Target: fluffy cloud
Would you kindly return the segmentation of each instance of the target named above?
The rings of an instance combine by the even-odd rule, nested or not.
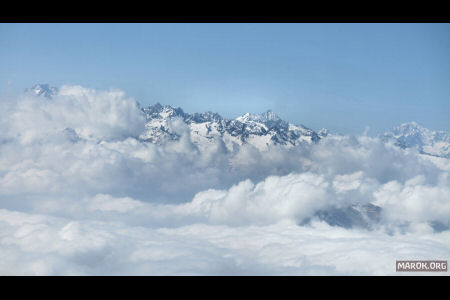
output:
[[[270,176],[263,181],[255,185],[249,180],[243,181],[226,191],[220,191],[212,190],[201,192],[196,195],[191,203],[184,206],[191,213],[204,215],[213,223],[219,223],[233,225],[253,225],[270,224],[285,219],[301,220],[310,216],[319,209],[325,207],[328,203],[327,199],[331,196],[327,192],[329,183],[320,176],[308,173],[301,174],[292,174],[285,176]]]
[[[331,136],[317,144],[288,149],[276,145],[263,153],[249,144],[229,152],[219,140],[215,146],[200,149],[191,141],[187,127],[181,120],[175,120],[167,125],[182,138],[159,145],[140,141],[138,137],[144,128],[145,120],[137,102],[119,90],[98,91],[76,86],[63,86],[53,98],[36,97],[25,93],[16,99],[5,99],[0,110],[0,256],[0,274],[145,274],[391,274],[396,259],[449,259],[450,193],[449,160],[422,155],[412,149],[406,150],[367,136]],[[332,227],[316,218],[317,211],[369,203],[380,206],[382,210],[380,222],[372,230]]]
[[[140,110],[136,101],[125,96],[124,92],[118,90],[98,91],[77,86],[62,86],[59,92],[52,98],[37,97],[31,94],[23,94],[20,100],[13,103],[13,107],[4,117],[8,126],[7,136],[16,138],[22,144],[29,144],[50,137],[68,128],[72,138],[78,136],[87,139],[123,139],[130,136],[138,136],[144,127],[145,119]]]
[[[371,232],[363,230],[348,230],[337,227],[331,227],[324,223],[316,223],[311,226],[300,227],[294,223],[285,221],[266,226],[233,227],[203,224],[196,224],[172,228],[154,228],[130,226],[122,223],[91,221],[73,221],[65,219],[0,210],[3,236],[0,251],[2,258],[0,265],[3,274],[62,275],[114,275],[118,274],[159,275],[255,275],[264,274],[287,275],[372,275],[394,274],[396,259],[448,259],[450,236],[448,231],[436,234],[420,232],[397,235],[387,235],[382,232]]]
[[[396,181],[392,181],[387,183],[374,193],[375,203],[384,208],[386,217],[390,220],[398,222],[417,222],[436,221],[450,226],[450,181],[447,173],[443,173],[437,185],[433,186],[426,183],[426,179],[423,175],[414,177],[403,184]]]

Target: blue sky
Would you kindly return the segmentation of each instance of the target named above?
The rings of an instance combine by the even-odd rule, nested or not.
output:
[[[317,129],[324,127],[341,133],[362,133],[367,125],[370,129],[369,134],[376,134],[400,123],[414,120],[431,129],[450,131],[450,24],[0,24],[0,95],[10,95],[38,83],[48,83],[54,86],[65,84],[77,84],[97,89],[120,88],[144,105],[159,103],[182,107],[187,112],[215,111],[231,119],[246,112],[258,113],[271,109],[288,121]]]

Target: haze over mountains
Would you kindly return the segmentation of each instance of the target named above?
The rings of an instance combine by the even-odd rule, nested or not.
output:
[[[450,134],[443,131],[433,131],[421,126],[415,122],[409,122],[396,127],[390,132],[384,133],[382,137],[386,140],[394,140],[399,147],[406,148],[415,148],[423,154],[450,158]]]
[[[220,139],[224,142],[228,150],[232,151],[234,145],[250,144],[262,151],[273,145],[281,145],[288,148],[297,146],[303,143],[309,144],[316,143],[330,134],[326,128],[316,132],[302,125],[295,125],[282,120],[271,110],[261,114],[255,114],[247,113],[233,120],[222,118],[219,114],[210,112],[190,114],[186,113],[180,108],[176,108],[158,103],[143,109],[147,117],[146,132],[139,137],[152,143],[161,143],[168,139],[177,139],[181,136],[173,131],[169,125],[170,121],[178,118],[182,120],[189,126],[191,138],[196,145],[202,148]],[[442,157],[450,157],[450,134],[440,131],[433,131],[423,127],[415,122],[408,122],[394,128],[390,131],[379,135],[385,142],[394,141],[397,146],[404,148],[414,148],[425,154]]]
[[[262,114],[255,115],[248,113],[233,120],[225,119],[218,114],[210,112],[189,114],[183,112],[182,108],[174,108],[168,105],[163,106],[158,103],[143,109],[148,121],[146,125],[147,131],[140,136],[143,139],[151,142],[158,143],[164,142],[165,139],[177,139],[180,135],[173,131],[168,123],[176,118],[180,119],[189,126],[191,140],[201,149],[221,140],[229,151],[233,151],[234,147],[246,144],[251,144],[261,151],[265,151],[269,147],[275,145],[282,145],[286,147],[293,147],[302,143],[311,143],[316,142],[320,139],[320,135],[312,130],[302,125],[298,126],[282,120],[275,113],[270,110]]]
[[[139,136],[139,140],[161,146],[167,143],[179,141],[187,136],[194,146],[194,150],[204,154],[211,149],[230,153],[237,152],[244,145],[249,145],[261,152],[266,152],[275,147],[281,147],[287,149],[307,147],[318,143],[323,139],[343,139],[344,136],[337,134],[330,134],[328,130],[324,128],[317,132],[302,125],[295,125],[283,120],[271,110],[258,114],[246,113],[234,119],[227,119],[216,113],[211,112],[187,114],[182,109],[158,103],[140,109],[145,115],[145,129]],[[425,128],[414,122],[409,122],[393,128],[392,132],[387,132],[379,135],[382,141],[396,145],[401,148],[411,148],[422,154],[440,157],[449,157],[450,149],[450,135],[444,132],[436,132]],[[381,207],[368,203],[349,203],[344,206],[317,211],[314,216],[334,226],[341,226],[346,228],[359,227],[370,229],[380,220]],[[33,93],[41,97],[50,98],[58,93],[58,89],[47,84],[40,84],[24,91],[28,93]],[[67,136],[75,141],[79,138],[76,132],[70,128],[65,129]],[[308,223],[309,219],[305,219],[302,224]]]
[[[260,114],[246,113],[234,119],[223,118],[219,113],[210,112],[189,114],[184,112],[181,108],[176,108],[169,105],[156,104],[141,108],[147,120],[145,125],[146,129],[139,137],[143,140],[154,143],[159,144],[169,140],[178,140],[182,134],[172,125],[173,121],[180,120],[188,125],[191,139],[200,150],[222,141],[228,151],[233,151],[234,147],[249,144],[261,151],[267,150],[269,146],[280,145],[289,148],[304,144],[316,143],[329,135],[329,131],[324,128],[317,132],[303,125],[296,125],[283,120],[274,112],[270,110]],[[424,154],[442,157],[450,157],[450,134],[443,131],[432,131],[413,121],[408,123],[401,124],[390,131],[378,135],[386,142],[392,141],[401,148],[413,148]],[[38,84],[24,91],[49,98],[57,93],[58,89],[47,84]]]
[[[332,134],[325,129],[318,131],[283,120],[271,111],[260,114],[246,113],[235,119],[226,119],[215,113],[186,113],[180,108],[157,104],[145,107],[119,89],[104,91],[75,86],[50,87],[40,84],[15,98],[0,100],[0,223],[3,233],[0,237],[0,274],[311,274],[393,274],[395,260],[400,258],[447,259],[450,252],[450,161],[447,150],[448,134],[428,130],[414,123],[401,125],[398,129],[377,136]]]

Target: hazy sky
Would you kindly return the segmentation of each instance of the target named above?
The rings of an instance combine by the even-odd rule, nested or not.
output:
[[[120,88],[144,105],[159,103],[182,107],[187,112],[215,111],[231,119],[246,112],[258,113],[271,109],[288,121],[317,129],[324,127],[342,133],[362,133],[366,126],[370,126],[370,135],[404,122],[414,120],[431,129],[450,131],[450,24],[0,24],[0,94],[6,95],[20,91],[37,83],[48,83],[53,86],[76,84],[97,89]]]

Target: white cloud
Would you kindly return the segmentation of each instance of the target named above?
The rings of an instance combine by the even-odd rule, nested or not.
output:
[[[23,94],[12,109],[13,111],[4,116],[8,120],[9,130],[8,134],[24,144],[32,143],[68,128],[72,129],[81,137],[88,139],[123,139],[129,136],[137,136],[143,130],[145,119],[138,106],[137,102],[133,99],[125,97],[124,93],[120,90],[98,91],[77,86],[62,86],[58,93],[50,99],[27,94]]]
[[[0,217],[4,234],[2,239],[0,268],[2,274],[61,275],[115,274],[162,275],[174,274],[179,275],[230,275],[234,274],[247,275],[273,274],[278,275],[352,275],[356,274],[395,275],[395,259],[448,259],[450,236],[448,231],[437,234],[415,233],[388,235],[382,232],[372,232],[364,230],[348,230],[336,227],[331,227],[324,223],[315,223],[310,227],[302,227],[287,221],[265,226],[234,227],[202,224],[160,229],[131,226],[114,222],[78,221],[33,215],[0,210]]]
[[[360,187],[361,185],[361,179],[364,175],[362,171],[360,171],[352,174],[340,175],[336,175],[333,181],[333,186],[337,193],[343,193],[349,191],[354,190]]]
[[[438,185],[433,186],[426,184],[426,180],[424,176],[418,176],[411,179],[402,184],[396,181],[389,182],[380,187],[374,194],[377,204],[384,208],[385,215],[388,220],[399,222],[415,222],[438,221],[450,226],[450,182],[448,179],[448,174],[443,174],[441,181]]]
[[[450,193],[449,160],[430,158],[410,150],[404,150],[368,136],[327,138],[318,144],[290,149],[274,146],[264,153],[249,145],[229,153],[219,141],[215,147],[199,149],[192,143],[186,125],[178,119],[170,123],[172,130],[181,135],[181,139],[158,146],[137,140],[145,121],[137,102],[118,90],[97,91],[77,86],[63,86],[53,99],[23,95],[17,99],[2,101],[0,112],[0,254],[0,274],[353,274],[392,274],[395,259],[448,259],[450,244],[449,231],[437,232],[431,225],[434,221],[450,227]],[[374,203],[383,208],[381,224],[372,231],[331,227],[314,219],[311,226],[298,226],[301,222],[314,216],[317,211],[334,207],[345,207],[353,203]]]
[[[238,224],[252,225],[269,224],[285,219],[291,219],[300,221],[310,216],[317,210],[326,206],[330,195],[327,194],[328,183],[320,176],[308,173],[301,174],[291,174],[283,177],[275,176],[270,176],[263,181],[255,185],[249,180],[243,181],[227,190],[222,192],[213,190],[202,192],[196,195],[191,203],[184,205],[189,212],[205,215],[213,223],[223,223],[231,225]]]
[[[97,210],[102,211],[113,211],[123,213],[136,209],[138,209],[143,206],[143,203],[135,200],[128,197],[118,198],[114,198],[109,195],[99,194],[92,199],[88,205],[88,210],[95,211]]]

